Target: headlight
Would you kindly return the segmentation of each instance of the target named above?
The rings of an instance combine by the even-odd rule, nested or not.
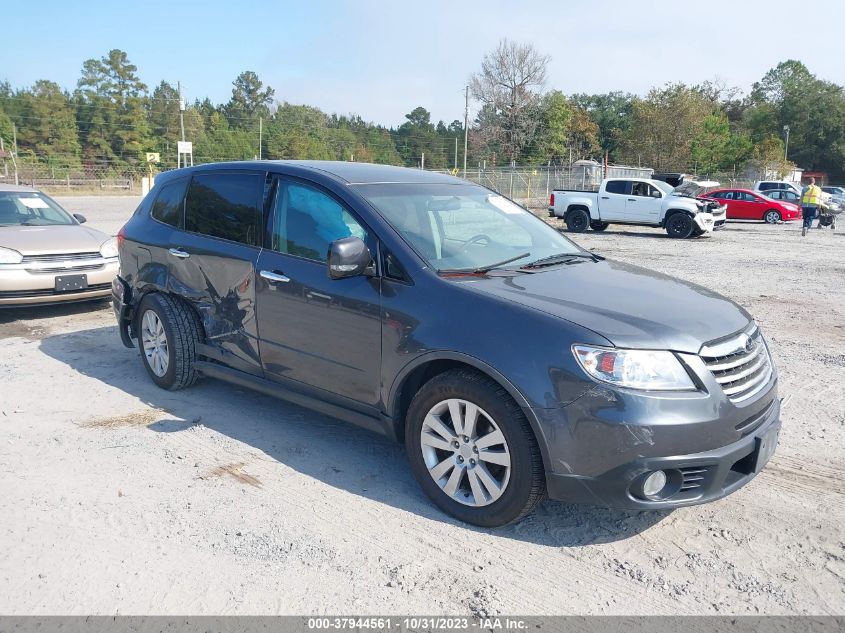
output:
[[[637,350],[627,350],[595,347],[584,345],[574,345],[572,349],[576,359],[582,368],[595,379],[622,387],[645,390],[670,390],[675,391],[695,389],[695,385],[675,355],[667,351]]]
[[[18,252],[12,249],[0,248],[0,264],[16,264],[22,262],[23,256]]]
[[[118,247],[116,238],[111,238],[100,246],[100,254],[105,258],[113,258],[118,256]]]

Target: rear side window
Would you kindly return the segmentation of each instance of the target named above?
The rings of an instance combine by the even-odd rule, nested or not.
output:
[[[778,183],[774,182],[761,182],[760,186],[759,187],[760,190],[767,190],[779,188],[779,187]]]
[[[185,207],[185,230],[209,236],[252,245],[256,244],[256,231],[260,198],[262,194],[264,179],[262,174],[254,173],[214,173],[196,175],[189,186]]]
[[[612,180],[608,181],[605,188],[607,193],[621,194],[625,195],[630,194],[631,190],[631,182],[624,180]]]
[[[187,179],[182,179],[163,185],[157,196],[151,211],[152,217],[161,222],[179,228],[183,228],[183,222],[184,198],[187,184]]]

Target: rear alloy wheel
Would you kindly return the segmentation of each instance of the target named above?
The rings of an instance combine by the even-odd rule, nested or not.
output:
[[[177,390],[191,385],[199,378],[194,366],[196,355],[196,345],[202,341],[202,326],[196,313],[188,304],[178,298],[155,292],[143,298],[138,309],[138,316],[134,328],[139,340],[142,362],[150,377],[159,387],[170,390]]]
[[[585,232],[590,224],[590,218],[587,212],[582,209],[576,209],[568,213],[565,220],[568,230],[572,232]]]
[[[775,210],[770,210],[765,213],[763,218],[766,223],[771,224],[776,224],[781,222],[781,213]]]
[[[603,231],[607,229],[609,225],[609,223],[598,221],[594,221],[590,223],[590,228],[595,231]]]
[[[665,227],[667,233],[671,238],[681,239],[685,239],[690,237],[694,231],[695,225],[691,217],[683,213],[675,213],[667,219]]]
[[[522,410],[502,387],[487,377],[474,371],[460,369],[440,374],[425,384],[415,396],[408,411],[405,442],[412,470],[419,484],[437,506],[447,513],[465,522],[486,527],[496,527],[518,520],[528,514],[544,496],[545,484],[542,460],[534,434]]]

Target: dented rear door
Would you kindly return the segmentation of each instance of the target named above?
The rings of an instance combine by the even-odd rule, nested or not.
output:
[[[263,375],[258,350],[258,335],[255,317],[255,266],[260,250],[260,210],[263,202],[265,173],[256,171],[220,171],[216,170],[194,175],[188,187],[185,203],[184,231],[173,231],[168,251],[169,285],[173,292],[191,301],[201,316],[207,338],[202,354],[236,369],[257,375]]]

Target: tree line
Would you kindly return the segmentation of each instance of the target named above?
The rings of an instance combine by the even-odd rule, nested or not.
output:
[[[814,76],[801,62],[788,59],[770,70],[746,92],[713,80],[697,84],[673,83],[653,88],[644,96],[616,91],[600,94],[569,94],[546,87],[549,58],[530,45],[503,40],[482,59],[480,69],[470,77],[469,88],[478,111],[469,128],[468,165],[547,164],[564,165],[583,158],[704,174],[752,169],[786,172],[793,163],[808,169],[828,172],[834,178],[845,177],[845,94],[842,87]],[[315,107],[276,100],[276,92],[250,70],[236,76],[229,101],[218,105],[207,98],[184,104],[176,86],[163,80],[150,91],[123,50],[113,50],[101,58],[85,60],[76,87],[70,92],[49,79],[39,79],[32,86],[14,89],[8,82],[0,83],[0,136],[7,151],[16,143],[18,158],[69,170],[99,165],[122,171],[145,169],[145,152],[160,152],[163,169],[176,166],[176,142],[183,137],[194,144],[194,162],[261,158],[351,160],[413,166],[444,169],[463,165],[463,121],[433,122],[429,111],[420,105],[407,113],[405,122],[394,128],[366,121],[357,115],[328,114]]]

